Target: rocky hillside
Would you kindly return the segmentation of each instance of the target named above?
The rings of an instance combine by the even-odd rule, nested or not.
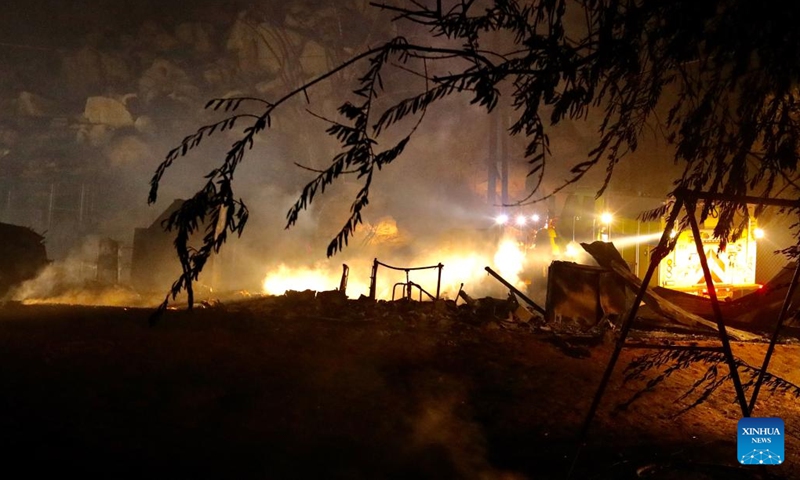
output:
[[[384,22],[376,22],[375,9],[366,9],[366,2],[353,0],[322,8],[315,2],[267,2],[255,9],[235,5],[208,6],[201,2],[189,12],[166,8],[148,11],[135,7],[126,12],[110,4],[102,11],[81,10],[80,14],[53,5],[16,12],[33,23],[27,31],[9,26],[0,43],[0,218],[50,232],[51,244],[75,235],[75,223],[84,234],[113,224],[119,209],[144,204],[147,180],[168,149],[205,119],[202,107],[209,98],[242,95],[269,98],[326,70],[354,51],[386,34]],[[276,128],[293,130],[291,116]],[[52,22],[74,22],[66,28],[52,29]]]

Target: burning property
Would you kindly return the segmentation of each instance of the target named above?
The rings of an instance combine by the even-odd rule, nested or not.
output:
[[[0,442],[5,471],[37,477],[392,478],[481,479],[753,478],[800,479],[800,374],[796,364],[800,334],[800,175],[799,6],[740,1],[598,2],[487,0],[98,1],[8,0],[0,17]]]

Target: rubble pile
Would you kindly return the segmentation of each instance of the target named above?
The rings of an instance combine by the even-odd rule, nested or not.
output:
[[[382,300],[374,301],[363,295],[360,299],[348,299],[338,291],[306,291],[287,291],[284,295],[258,297],[229,302],[204,302],[198,306],[212,315],[214,311],[221,310],[249,324],[274,324],[263,320],[280,320],[288,329],[292,325],[301,326],[313,322],[360,325],[378,325],[383,334],[392,335],[417,330],[443,335],[451,341],[489,334],[496,331],[517,335],[524,335],[553,344],[567,356],[578,358],[591,357],[588,347],[609,341],[613,326],[609,321],[603,321],[590,330],[570,329],[546,323],[544,317],[527,306],[521,305],[513,295],[505,299],[488,297],[473,299],[465,294],[459,296],[459,301],[447,300],[425,301],[406,300],[388,301]]]
[[[230,311],[245,310],[253,314],[289,319],[312,319],[345,322],[399,322],[412,327],[416,326],[449,328],[455,325],[465,325],[492,329],[499,328],[534,331],[544,328],[543,318],[520,305],[513,296],[503,299],[488,297],[466,301],[440,300],[423,302],[403,300],[394,301],[372,300],[363,296],[359,299],[348,299],[338,291],[288,291],[282,296],[269,296],[228,304],[221,307]]]

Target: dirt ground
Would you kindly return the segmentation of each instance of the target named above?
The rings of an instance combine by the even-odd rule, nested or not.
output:
[[[0,307],[0,453],[4,471],[23,471],[27,477],[74,474],[106,478],[420,478],[533,479],[566,478],[576,448],[575,438],[611,352],[611,344],[565,348],[554,343],[551,335],[500,322],[467,322],[441,312],[448,306],[395,305],[372,309],[350,304],[311,310],[287,305],[277,298],[263,298],[188,312],[170,311],[154,328],[148,325],[150,310],[96,307],[8,304]],[[800,404],[793,394],[763,391],[755,416],[780,416],[786,423],[786,464],[773,467],[740,467],[736,461],[736,424],[741,415],[730,385],[715,391],[705,403],[677,416],[690,400],[677,400],[708,368],[697,364],[672,376],[623,411],[614,408],[644,386],[646,379],[622,384],[622,369],[642,351],[625,350],[572,477],[584,479],[644,478],[673,479],[800,478]],[[777,348],[770,371],[800,385],[797,362],[800,346],[782,345]],[[734,352],[748,363],[759,366],[766,345],[734,343]]]

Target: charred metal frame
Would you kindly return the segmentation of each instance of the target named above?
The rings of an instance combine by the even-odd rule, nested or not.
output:
[[[406,282],[400,282],[396,283],[393,287],[392,294],[392,301],[396,300],[396,293],[397,287],[402,287],[402,298],[408,300],[412,300],[413,288],[416,287],[418,291],[419,295],[418,301],[422,302],[422,294],[424,293],[432,300],[436,299],[420,285],[414,282],[409,280],[407,275]]]
[[[709,351],[723,352],[730,371],[737,398],[743,417],[749,417],[755,407],[759,392],[764,379],[780,332],[790,307],[792,297],[800,278],[800,261],[796,261],[795,271],[787,292],[760,371],[748,405],[735,361],[705,254],[695,213],[698,199],[704,202],[722,201],[769,206],[800,209],[800,201],[720,194],[680,189],[675,192],[675,202],[668,217],[664,231],[658,245],[652,253],[649,266],[632,306],[622,325],[619,337],[580,431],[578,446],[568,477],[571,476],[581,450],[585,443],[591,424],[623,348],[676,350]],[[682,207],[685,207],[688,221],[693,234],[716,322],[721,343],[721,347],[709,347],[631,343],[626,341],[640,305],[656,268],[669,252],[669,238]]]
[[[488,273],[505,286],[513,293],[515,294],[527,303],[536,311],[543,316],[545,315],[545,309],[540,306],[514,286],[502,277],[492,269],[488,266],[486,266],[485,269]]]
[[[375,301],[376,297],[377,271],[379,266],[398,271],[404,271],[406,275],[406,283],[398,283],[394,285],[392,300],[395,300],[395,291],[397,286],[403,286],[404,292],[404,298],[411,300],[413,286],[420,290],[420,302],[422,298],[422,293],[424,293],[433,300],[438,300],[440,295],[442,270],[444,265],[441,263],[432,266],[416,267],[398,267],[389,265],[382,262],[375,258],[373,264],[370,282],[369,298]],[[437,284],[435,297],[420,286],[409,279],[409,271],[438,269],[437,276]]]

